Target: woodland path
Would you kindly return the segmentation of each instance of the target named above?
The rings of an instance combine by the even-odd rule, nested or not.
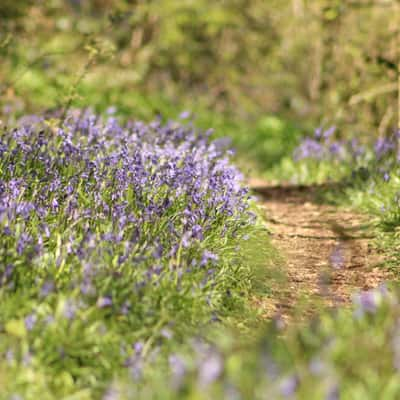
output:
[[[381,266],[383,258],[372,246],[373,239],[367,217],[354,211],[316,202],[316,194],[325,188],[320,186],[271,186],[262,181],[252,180],[249,184],[258,196],[265,213],[268,228],[271,232],[273,244],[282,257],[278,268],[283,279],[275,279],[270,296],[255,301],[266,317],[278,316],[285,320],[296,318],[300,320],[315,313],[318,309],[350,304],[354,292],[371,289],[384,281],[390,280],[391,275],[389,271]]]

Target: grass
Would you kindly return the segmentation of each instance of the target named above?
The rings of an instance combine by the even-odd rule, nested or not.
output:
[[[163,399],[208,399],[217,398],[262,399],[266,398],[283,399],[381,399],[396,399],[400,392],[398,376],[398,290],[381,290],[357,299],[353,310],[337,310],[334,314],[325,312],[316,320],[304,326],[294,326],[285,332],[279,330],[279,325],[271,324],[253,331],[251,337],[239,337],[232,331],[215,332],[204,341],[194,341],[188,347],[182,346],[170,361],[171,366],[155,379],[151,371],[143,386],[138,387],[125,380],[116,381],[113,386],[116,399],[124,399],[129,397]],[[204,374],[207,367],[210,376]],[[205,384],[206,377],[211,380]]]

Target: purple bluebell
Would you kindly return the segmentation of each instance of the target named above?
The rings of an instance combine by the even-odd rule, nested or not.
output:
[[[304,159],[311,158],[319,160],[323,158],[325,150],[322,144],[315,140],[310,138],[305,138],[301,144],[297,147],[294,153],[294,159],[297,161]]]
[[[344,148],[343,143],[342,143],[338,141],[331,143],[329,146],[329,152],[333,155],[339,157],[343,157]]]
[[[169,340],[173,338],[173,333],[170,329],[166,328],[163,328],[160,332],[161,336],[166,339]]]
[[[380,159],[388,153],[395,148],[395,146],[394,142],[390,139],[389,138],[381,137],[382,138],[378,138],[374,145],[375,155],[378,160]]]
[[[42,286],[40,293],[40,296],[44,298],[48,296],[54,289],[54,282],[50,281],[46,281]]]
[[[77,306],[73,300],[67,300],[64,305],[63,314],[66,319],[70,320],[74,319],[75,316],[77,311]]]
[[[383,179],[385,182],[389,182],[390,180],[390,173],[386,172],[385,171],[383,175]]]
[[[382,295],[380,294],[378,290],[373,289],[366,291],[362,291],[354,296],[355,312],[356,317],[362,317],[366,314],[375,314],[381,302]]]
[[[360,304],[362,307],[366,312],[375,313],[376,310],[378,306],[377,296],[375,292],[372,290],[370,291],[365,291],[360,293]]]
[[[328,388],[325,398],[323,399],[326,400],[339,400],[340,398],[340,390],[338,385],[336,384],[335,384]]]
[[[179,116],[180,119],[186,119],[190,118],[191,114],[191,112],[189,111],[183,111]]]
[[[208,250],[204,250],[201,260],[201,266],[204,266],[208,264],[209,263],[215,263],[218,259],[218,255]]]
[[[205,387],[211,384],[217,380],[221,376],[223,369],[223,361],[221,357],[216,350],[210,350],[203,358],[200,362],[198,373],[198,382],[201,387]]]
[[[322,135],[325,140],[329,139],[333,136],[336,131],[336,126],[332,126],[330,127],[324,131]]]
[[[112,298],[109,296],[103,296],[99,298],[98,299],[96,303],[96,304],[98,308],[107,308],[112,306],[113,304]]]
[[[282,396],[286,398],[292,397],[296,392],[298,388],[299,384],[299,378],[295,375],[291,375],[284,378],[283,379],[279,384],[279,391]]]
[[[37,315],[35,314],[31,314],[24,318],[24,320],[26,329],[29,331],[31,331],[34,327],[37,321]]]
[[[139,341],[137,342],[135,342],[133,346],[134,349],[136,354],[140,355],[142,353],[144,346],[143,342]]]
[[[32,238],[28,233],[24,232],[23,232],[18,239],[17,244],[17,253],[20,255],[22,255],[27,248],[32,242]]]
[[[314,138],[318,140],[322,138],[323,131],[322,127],[317,127],[314,132]]]

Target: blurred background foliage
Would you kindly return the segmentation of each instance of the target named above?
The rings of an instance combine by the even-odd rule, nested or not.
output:
[[[184,107],[193,110],[206,125],[213,125],[224,134],[229,129],[237,146],[249,152],[255,160],[271,164],[292,148],[300,132],[325,124],[335,124],[362,135],[381,135],[397,124],[398,59],[400,16],[400,3],[395,0],[181,0],[41,0],[2,0],[0,6],[0,100],[4,111],[11,105],[22,112],[90,105],[101,111],[110,105],[116,105],[121,112],[147,119],[159,113],[172,117]]]

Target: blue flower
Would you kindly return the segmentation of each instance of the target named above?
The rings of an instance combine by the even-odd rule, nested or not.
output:
[[[221,356],[215,351],[210,350],[203,358],[200,363],[198,374],[198,382],[201,387],[207,386],[216,381],[220,376],[223,370],[223,365]]]
[[[96,304],[98,308],[104,308],[111,307],[113,303],[111,297],[109,296],[104,296],[99,298],[98,299],[96,303]]]
[[[37,321],[37,315],[35,314],[31,314],[26,317],[25,318],[25,325],[27,330],[30,331],[33,329]]]
[[[279,390],[280,392],[283,397],[292,397],[295,393],[297,389],[299,384],[299,380],[297,376],[298,375],[291,375],[286,377],[280,382],[279,386]]]

